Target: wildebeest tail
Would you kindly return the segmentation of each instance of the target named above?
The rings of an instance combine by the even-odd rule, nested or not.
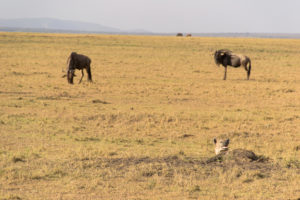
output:
[[[91,65],[91,60],[89,60],[89,63],[86,69],[86,70],[88,74],[88,80],[91,81],[92,81],[92,77],[90,63]]]
[[[247,72],[247,76],[248,80],[249,80],[251,72],[251,60],[249,58],[249,64]]]

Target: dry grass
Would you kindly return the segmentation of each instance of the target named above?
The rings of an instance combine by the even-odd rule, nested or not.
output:
[[[300,177],[300,40],[204,38],[196,37],[189,38],[146,36],[126,36],[59,34],[0,33],[0,64],[2,71],[0,75],[0,199],[266,199],[296,199],[300,197],[299,181]],[[213,137],[230,137],[232,149],[241,148],[250,150],[267,158],[263,164],[245,161],[224,163],[220,160],[212,163],[206,163],[207,159],[214,156]],[[211,54],[219,48],[226,48],[248,55],[252,60],[252,73],[250,81],[246,81],[246,72],[242,69],[228,68],[228,81],[222,81],[224,69],[216,67]],[[93,84],[88,83],[85,76],[82,84],[77,84],[79,77],[75,78],[75,85],[68,85],[66,79],[62,79],[62,69],[66,69],[66,60],[72,50],[87,55],[92,59]]]

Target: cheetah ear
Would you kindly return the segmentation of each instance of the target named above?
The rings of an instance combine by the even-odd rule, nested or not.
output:
[[[228,138],[225,142],[225,146],[228,146],[230,141]]]
[[[216,144],[217,143],[217,139],[215,137],[214,139],[214,143]]]

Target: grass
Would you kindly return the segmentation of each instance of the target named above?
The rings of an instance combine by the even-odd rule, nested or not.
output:
[[[11,33],[2,32],[0,36],[0,65],[2,69],[0,76],[0,199],[266,199],[296,199],[300,197],[299,183],[300,141],[300,79],[300,40],[282,39],[206,38],[197,37],[185,38],[153,36],[136,36],[57,34]],[[268,167],[262,164],[260,168],[247,165],[204,164],[205,160],[214,156],[213,137],[227,137],[231,139],[230,149],[241,148],[251,150],[257,154],[269,158]],[[229,68],[226,82],[222,80],[224,69],[215,65],[212,56],[214,50],[224,48],[250,56],[252,63],[252,73],[249,81],[246,80],[246,70]],[[61,78],[66,67],[66,59],[72,51],[88,55],[92,60],[92,72],[94,83],[88,83],[85,76],[82,83],[78,84],[80,74],[78,70],[74,85],[69,85],[66,79]]]

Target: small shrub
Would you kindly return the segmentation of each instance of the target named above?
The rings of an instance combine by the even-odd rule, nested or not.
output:
[[[286,167],[289,168],[295,168],[300,169],[300,161],[295,159],[296,160],[292,159],[288,161],[287,162]]]
[[[190,192],[192,193],[196,192],[200,192],[201,190],[199,185],[194,185],[196,186],[193,186]]]

